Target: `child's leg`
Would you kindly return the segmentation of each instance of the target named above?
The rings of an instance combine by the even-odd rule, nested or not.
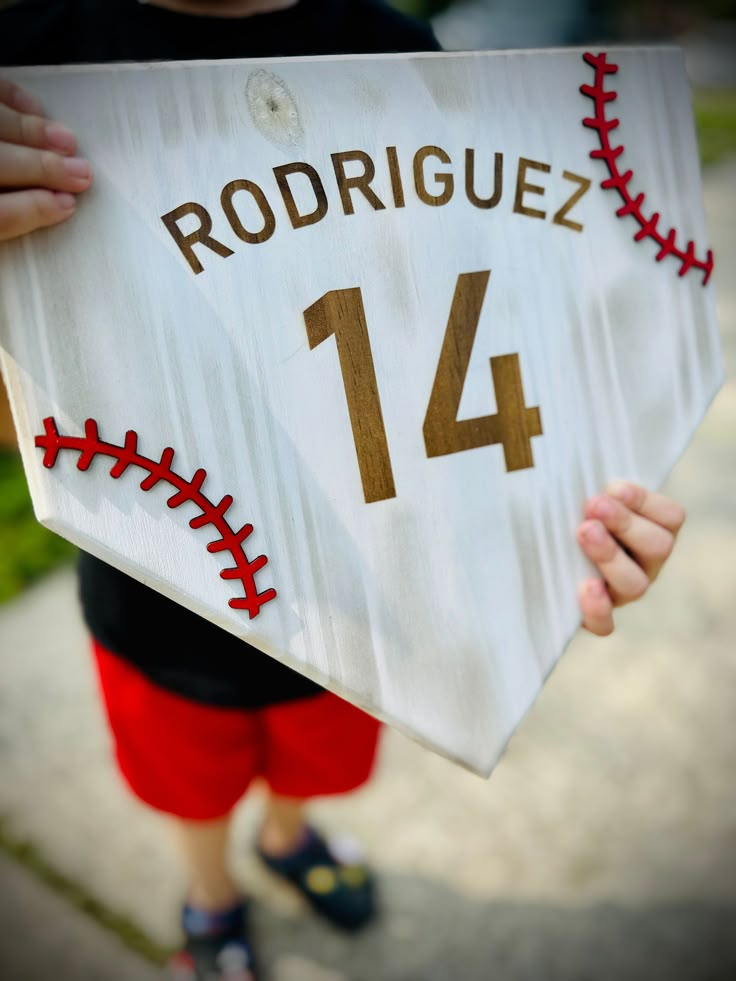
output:
[[[373,875],[354,850],[337,849],[305,821],[305,802],[314,797],[346,793],[362,785],[372,773],[380,727],[376,720],[333,695],[325,694],[265,708],[261,713],[263,757],[262,772],[270,791],[258,841],[258,852],[268,867],[297,888],[313,907],[332,923],[350,929],[356,929],[369,921],[376,910]]]
[[[227,866],[229,835],[231,822],[230,815],[220,819],[209,821],[189,821],[177,818],[172,821],[175,840],[188,875],[188,901],[190,905],[204,911],[221,910],[235,905],[240,900],[240,893],[230,876]]]
[[[185,936],[184,947],[170,959],[168,976],[174,981],[212,981],[232,978],[241,981],[255,981],[253,953],[248,936],[245,904],[227,869],[230,820],[228,816],[220,819],[196,821],[174,818],[172,823],[176,843],[189,879],[187,900],[182,910],[182,926]]]
[[[189,882],[181,923],[186,943],[170,962],[170,976],[179,981],[233,978],[254,981],[253,952],[249,942],[246,907],[227,870],[227,859],[230,813],[258,771],[258,731],[251,713],[216,708],[189,701],[150,682],[132,665],[95,643],[96,660],[119,766],[132,791],[146,804],[168,815]]]
[[[267,854],[276,856],[286,854],[294,850],[302,840],[305,830],[305,802],[301,799],[281,796],[270,793],[267,798],[258,840],[259,847]]]

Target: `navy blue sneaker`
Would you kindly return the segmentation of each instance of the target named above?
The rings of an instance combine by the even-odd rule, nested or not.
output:
[[[186,938],[185,947],[170,959],[168,967],[169,978],[173,981],[257,981],[253,952],[246,931],[246,904],[239,903],[230,909],[219,912],[205,912],[185,905],[182,911],[182,925]]]
[[[256,848],[257,854],[269,869],[296,887],[307,900],[313,909],[334,925],[347,930],[357,930],[375,918],[377,907],[374,877],[365,863],[353,857],[341,856],[335,846],[331,847],[314,829],[307,827],[304,840],[292,853],[276,857],[265,853],[260,847]]]

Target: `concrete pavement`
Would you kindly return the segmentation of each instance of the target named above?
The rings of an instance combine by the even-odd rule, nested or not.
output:
[[[97,981],[154,981],[161,973],[128,950],[118,938],[75,909],[64,899],[26,872],[23,867],[0,853],[0,975],[7,981],[45,981],[66,979],[73,981],[84,978]]]
[[[617,634],[604,642],[580,635],[567,652],[488,783],[466,773],[393,733],[387,733],[378,776],[369,788],[347,800],[319,803],[314,817],[327,829],[350,829],[363,840],[381,876],[386,909],[384,920],[355,939],[345,938],[307,916],[292,895],[261,872],[247,849],[258,820],[259,800],[246,800],[238,816],[233,858],[237,874],[258,901],[255,921],[263,957],[274,981],[628,981],[731,981],[736,975],[736,610],[736,243],[736,160],[730,159],[707,172],[706,195],[729,380],[667,486],[691,514],[669,567],[644,603],[621,612]],[[0,811],[12,836],[32,842],[47,862],[111,909],[127,916],[161,944],[175,944],[182,882],[164,820],[143,810],[121,787],[112,765],[69,571],[62,571],[0,610]],[[0,972],[5,981],[45,977],[112,981],[152,977],[151,966],[122,951],[116,940],[5,861],[0,864]],[[45,919],[67,939],[66,945],[36,942]]]

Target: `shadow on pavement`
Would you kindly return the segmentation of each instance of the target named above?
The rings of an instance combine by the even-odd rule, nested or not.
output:
[[[575,907],[550,906],[542,904],[475,901],[461,896],[438,883],[414,877],[393,875],[381,877],[385,911],[380,921],[356,937],[344,936],[308,917],[287,918],[262,908],[254,911],[254,926],[271,981],[455,981],[695,981],[733,981],[736,975],[736,904],[681,900],[637,909],[609,903]]]

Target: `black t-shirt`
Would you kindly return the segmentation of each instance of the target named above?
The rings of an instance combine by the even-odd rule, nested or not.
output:
[[[207,17],[184,14],[134,0],[24,0],[0,12],[0,66],[89,62],[285,57],[303,55],[437,50],[438,44],[429,27],[408,18],[378,0],[303,0],[286,10],[237,18]]]
[[[182,60],[438,50],[438,45],[430,29],[396,12],[377,0],[302,0],[295,6],[279,12],[236,18],[201,17],[183,14],[131,0],[25,0],[0,12],[0,66],[163,60]],[[84,552],[80,558],[80,593],[86,622],[93,635],[108,649],[133,663],[157,684],[191,699],[220,706],[255,707],[312,695],[322,690],[316,684],[179,605]]]

